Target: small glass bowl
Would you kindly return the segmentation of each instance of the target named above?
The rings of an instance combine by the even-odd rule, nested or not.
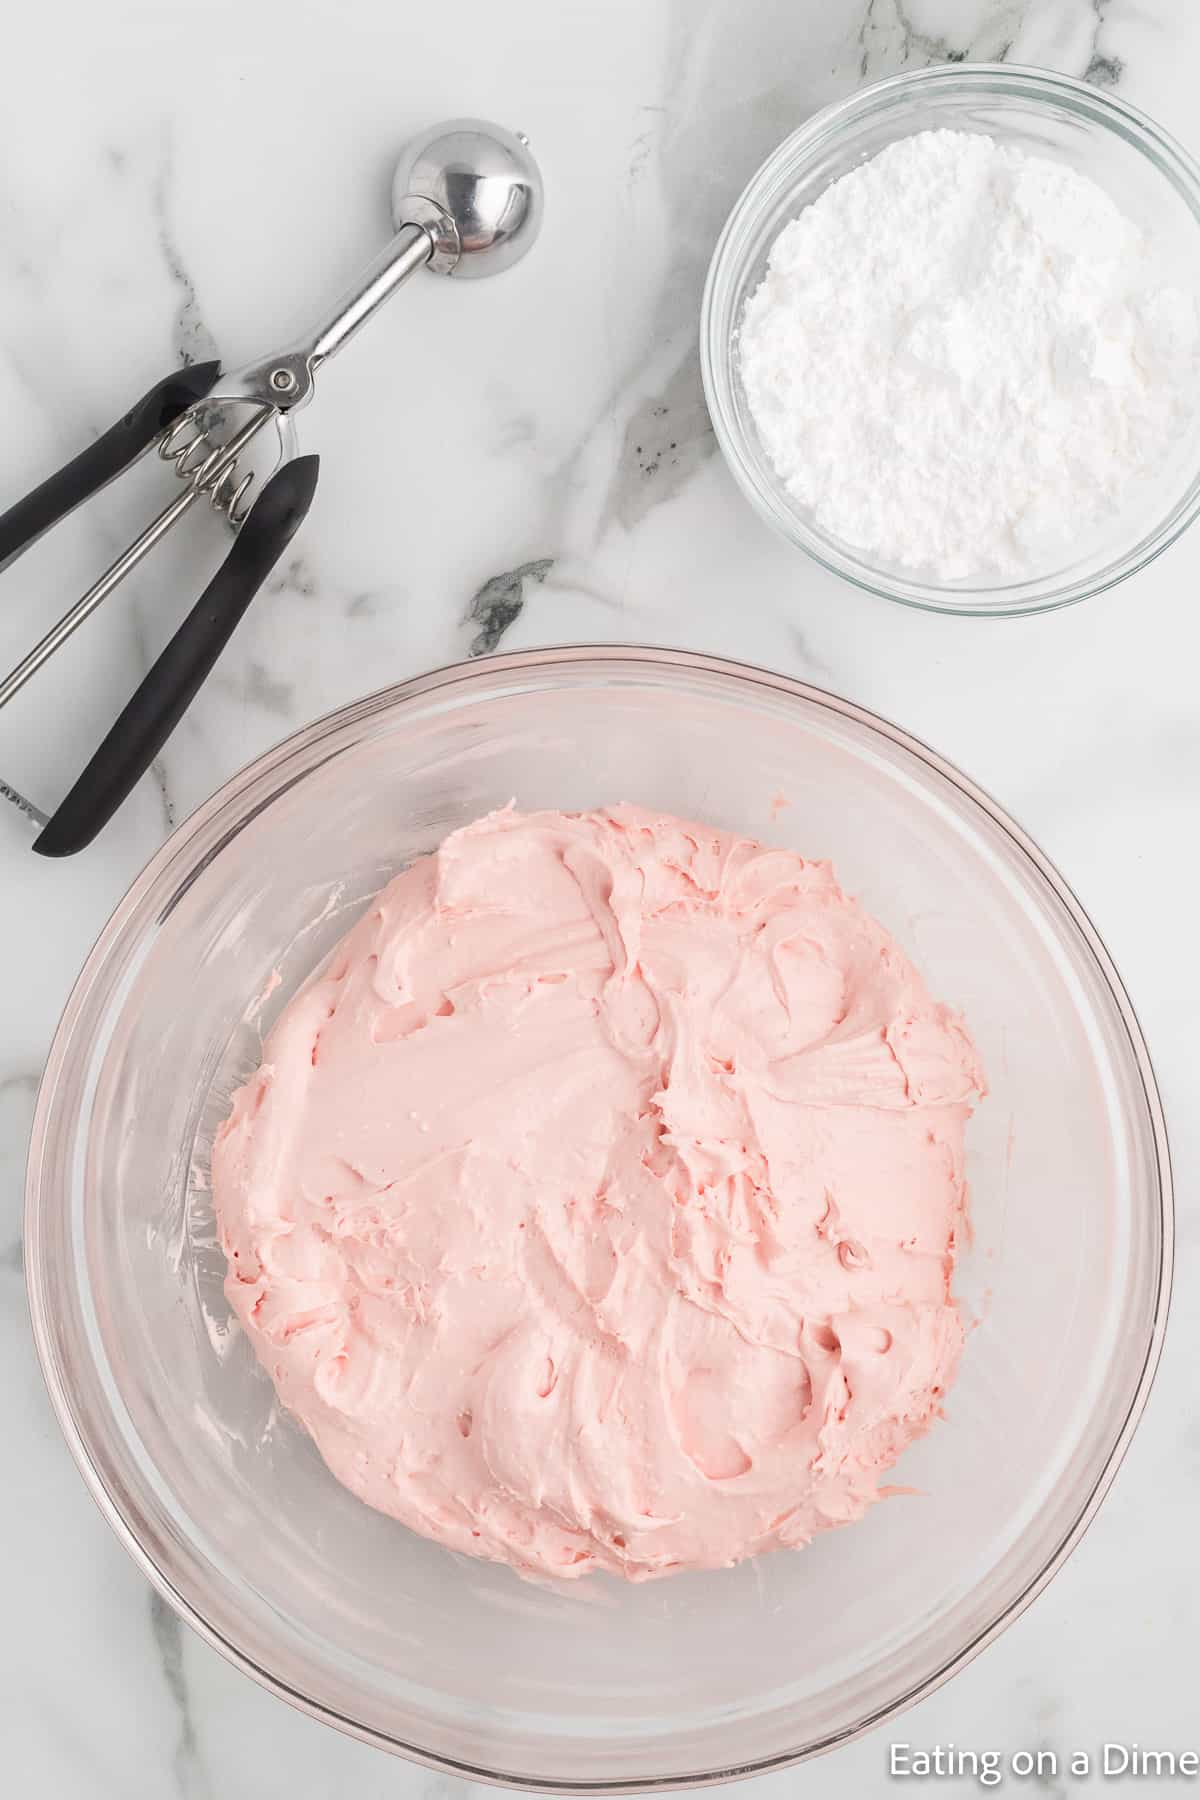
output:
[[[759,169],[732,210],[713,255],[702,303],[700,341],[704,389],[719,445],[735,478],[762,517],[817,561],[867,591],[926,610],[993,616],[1039,612],[1074,603],[1102,591],[1143,567],[1181,533],[1200,511],[1200,424],[1178,444],[1167,467],[1130,497],[1128,504],[1063,565],[1017,581],[988,577],[939,582],[869,558],[821,528],[778,478],[759,439],[738,372],[738,338],[744,306],[765,275],[769,254],[780,232],[836,180],[900,139],[931,128],[974,131],[1069,164],[1099,184],[1151,238],[1165,278],[1200,293],[1200,165],[1160,127],[1121,99],[1070,78],[1040,70],[997,65],[945,65],[884,80],[819,113],[783,142]]]

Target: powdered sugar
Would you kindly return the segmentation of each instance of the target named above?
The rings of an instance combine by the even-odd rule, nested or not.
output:
[[[824,529],[871,557],[950,579],[989,574],[1020,578],[1050,568],[1117,510],[1131,482],[1161,467],[1196,419],[1200,400],[1200,323],[1196,295],[1155,282],[1144,237],[1100,187],[1068,166],[971,133],[938,130],[899,140],[835,183],[780,234],[771,252],[767,276],[744,308],[739,349],[742,381],[763,445],[778,475]]]

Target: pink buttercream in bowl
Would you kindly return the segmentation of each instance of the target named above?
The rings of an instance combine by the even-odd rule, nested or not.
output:
[[[897,1458],[938,1416],[964,1337],[950,1282],[966,1213],[963,1129],[984,1083],[971,1039],[881,926],[841,891],[828,865],[669,816],[623,806],[584,814],[496,812],[455,833],[394,879],[278,1021],[213,1148],[213,1184],[232,1305],[287,1408],[305,1424],[335,1476],[365,1501],[438,1542],[543,1577],[575,1577],[597,1568],[640,1581],[678,1570],[722,1567],[861,1517]]]

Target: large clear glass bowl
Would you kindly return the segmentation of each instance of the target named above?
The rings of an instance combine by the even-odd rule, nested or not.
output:
[[[879,81],[815,115],[780,145],[755,174],[732,211],[714,251],[702,304],[700,343],[705,394],[718,442],[737,483],[763,518],[819,562],[867,591],[934,611],[989,615],[1024,614],[1063,606],[1101,592],[1142,567],[1178,537],[1200,510],[1200,422],[1174,446],[1157,476],[1132,484],[1125,505],[1099,528],[1071,545],[1061,564],[1009,582],[991,576],[944,583],[870,558],[823,529],[778,478],[758,437],[738,369],[738,338],[745,303],[762,281],[772,247],[781,230],[835,181],[896,140],[931,128],[982,132],[1027,151],[1067,163],[1102,186],[1156,246],[1159,276],[1200,295],[1200,166],[1168,133],[1116,94],[1043,70],[985,64],[938,66]]]
[[[368,1740],[462,1773],[543,1788],[599,1791],[718,1780],[814,1754],[889,1716],[948,1676],[1022,1608],[1074,1544],[1108,1484],[1145,1399],[1164,1328],[1171,1245],[1169,1174],[1163,1124],[1146,1049],[1114,968],[1071,893],[1020,830],[955,770],[897,729],[832,696],[768,673],[683,653],[611,648],[546,651],[453,667],[361,701],[301,732],[236,778],[177,831],[134,884],[88,959],[54,1042],[37,1108],[28,1181],[28,1269],[36,1338],[58,1416],[93,1493],[142,1567],[178,1612],[237,1663],[290,1701]],[[455,827],[496,806],[584,808],[625,797],[833,860],[844,882],[900,938],[938,993],[966,1010],[994,1089],[968,1134],[975,1230],[960,1285],[977,1323],[943,1421],[902,1459],[895,1479],[920,1493],[882,1501],[863,1522],[735,1569],[628,1588],[600,1576],[562,1593],[523,1583],[508,1570],[449,1554],[361,1504],[332,1479],[303,1431],[287,1418],[226,1309],[206,1175],[210,1138],[273,1015],[384,880]]]

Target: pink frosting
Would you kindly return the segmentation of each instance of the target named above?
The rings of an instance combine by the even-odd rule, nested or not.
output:
[[[673,818],[619,805],[583,816],[499,812],[457,832],[393,881],[278,1021],[213,1150],[214,1195],[229,1271],[226,1294],[286,1406],[306,1426],[335,1476],[364,1500],[446,1546],[556,1578],[601,1569],[633,1579],[725,1565],[859,1517],[880,1493],[880,1477],[939,1413],[964,1336],[949,1284],[965,1213],[963,1128],[984,1081],[963,1022],[936,1002],[887,932],[841,891],[829,866]]]

